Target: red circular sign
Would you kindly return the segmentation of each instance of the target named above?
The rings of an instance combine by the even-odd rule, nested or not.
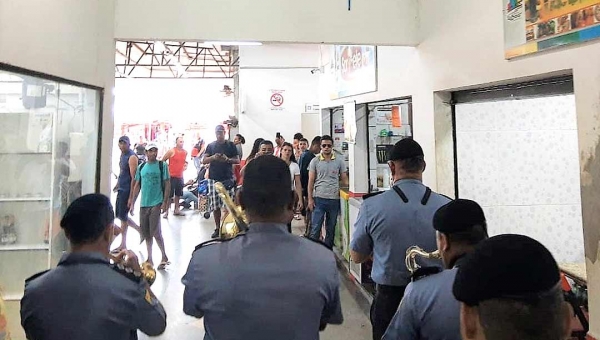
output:
[[[271,104],[276,107],[281,107],[284,101],[283,95],[280,93],[273,93],[270,99]]]

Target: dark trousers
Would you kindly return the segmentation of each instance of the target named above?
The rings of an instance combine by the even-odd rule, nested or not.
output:
[[[381,285],[377,284],[376,291],[370,311],[370,319],[372,326],[373,340],[381,340],[393,318],[398,308],[403,297],[406,286],[395,286]]]

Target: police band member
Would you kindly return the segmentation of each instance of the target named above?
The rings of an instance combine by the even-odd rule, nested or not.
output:
[[[385,334],[383,340],[414,340],[418,339],[439,340],[461,340],[459,319],[460,311],[459,303],[452,294],[452,286],[458,269],[468,253],[472,252],[476,245],[487,238],[487,230],[486,221],[482,208],[474,201],[462,199],[457,199],[441,207],[434,215],[433,226],[436,231],[437,244],[445,269],[440,273],[423,278],[409,284],[399,308]]]
[[[21,301],[21,323],[29,340],[99,339],[137,339],[137,329],[149,335],[158,335],[164,332],[166,325],[166,314],[160,302],[155,298],[143,277],[136,256],[130,251],[119,252],[118,258],[128,257],[126,266],[134,270],[130,274],[116,269],[108,263],[109,247],[114,237],[114,212],[108,198],[100,194],[89,194],[76,199],[68,208],[60,223],[71,245],[71,252],[63,255],[56,268],[36,275],[26,280],[24,296]]]
[[[231,240],[199,247],[195,250],[186,273],[182,280],[185,286],[183,311],[187,314],[204,320],[207,339],[319,339],[319,330],[323,330],[327,324],[341,324],[343,320],[339,295],[339,277],[333,252],[318,242],[295,236],[288,232],[286,224],[293,219],[294,211],[294,193],[291,189],[291,180],[287,163],[271,154],[256,158],[246,166],[239,200],[250,222],[249,231]]]
[[[361,206],[351,245],[351,257],[354,262],[362,263],[373,257],[372,279],[377,285],[371,309],[370,317],[373,328],[373,339],[380,340],[397,310],[407,285],[410,281],[410,274],[404,263],[407,248],[416,245],[428,252],[436,250],[435,232],[432,226],[433,215],[440,207],[450,201],[448,198],[433,192],[422,183],[422,174],[426,166],[422,147],[410,137],[396,143],[390,153],[388,162],[394,182],[392,189],[379,195],[366,199]]]
[[[560,273],[556,262],[550,252],[538,242],[526,236],[507,234],[492,237],[478,245],[474,251],[466,258],[458,270],[453,287],[453,294],[461,303],[461,332],[464,340],[510,340],[514,339],[541,340],[563,340],[569,338],[571,327],[571,313],[568,305],[564,298],[560,283]]]

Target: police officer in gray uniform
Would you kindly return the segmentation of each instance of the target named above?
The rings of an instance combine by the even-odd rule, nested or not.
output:
[[[204,319],[205,339],[274,339],[319,340],[319,331],[324,329],[327,324],[341,324],[343,320],[340,303],[338,270],[333,252],[321,243],[292,235],[287,230],[286,224],[293,219],[294,211],[294,193],[291,189],[291,180],[287,163],[271,154],[256,158],[245,167],[243,184],[238,198],[250,222],[248,231],[230,240],[197,247],[182,282],[185,286],[183,310],[186,314]]]
[[[114,236],[114,212],[108,197],[98,194],[89,194],[76,199],[68,208],[60,224],[70,242],[71,252],[64,255],[56,268],[37,274],[26,280],[24,296],[21,301],[21,322],[28,340],[58,340],[71,339],[102,340],[106,339],[117,340],[137,339],[137,329],[149,335],[159,335],[166,329],[166,314],[161,304],[152,293],[141,272],[137,257],[130,251],[123,251],[116,256],[121,259],[127,257],[124,271],[122,267],[112,266],[109,262],[109,248]]]
[[[437,340],[461,340],[459,315],[460,311],[459,303],[452,294],[452,287],[458,268],[468,253],[472,252],[476,245],[487,238],[487,230],[486,221],[482,208],[474,201],[462,199],[457,199],[440,208],[434,215],[433,226],[436,231],[438,249],[446,269],[440,273],[419,279],[408,285],[399,308],[385,334],[383,340],[416,340],[420,339]]]
[[[410,137],[396,143],[388,156],[388,162],[394,182],[391,190],[365,200],[361,206],[350,248],[352,260],[357,263],[362,263],[373,257],[372,279],[377,284],[376,291],[371,308],[370,318],[373,326],[373,340],[380,340],[397,310],[411,276],[404,262],[407,249],[412,246],[418,246],[428,252],[436,250],[435,230],[431,227],[434,213],[450,199],[432,191],[422,183],[422,174],[426,167],[422,147]]]
[[[499,340],[512,339],[535,340],[562,340],[570,338],[572,316],[562,290],[559,267],[550,252],[539,242],[523,235],[506,234],[492,237],[480,243],[472,253],[468,255],[458,269],[453,286],[453,295],[461,303],[460,312],[461,333],[464,340]]]

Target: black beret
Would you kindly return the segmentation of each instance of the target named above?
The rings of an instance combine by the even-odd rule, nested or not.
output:
[[[422,149],[418,142],[409,137],[410,138],[405,138],[397,142],[393,147],[391,151],[388,156],[388,161],[395,161],[413,158],[418,157],[425,157]]]
[[[474,201],[465,199],[456,199],[439,208],[434,215],[433,222],[433,227],[438,231],[448,234],[465,231],[469,231],[474,225],[485,225],[486,219],[483,211],[479,204]]]
[[[458,269],[453,286],[453,293],[456,299],[470,306],[474,306],[483,301],[500,298],[509,299],[526,302],[533,301],[543,293],[548,292],[557,285],[560,279],[559,267],[550,252],[539,242],[527,236],[510,234],[493,236],[479,244],[472,253],[468,255]]]

